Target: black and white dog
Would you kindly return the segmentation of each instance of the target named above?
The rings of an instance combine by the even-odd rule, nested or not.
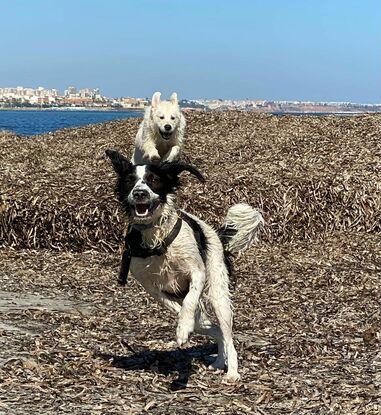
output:
[[[121,270],[121,279],[125,278],[129,270],[150,295],[179,316],[176,334],[178,346],[185,344],[193,331],[214,337],[218,343],[218,357],[210,368],[223,369],[227,365],[226,381],[235,381],[239,379],[237,356],[232,337],[232,310],[229,291],[229,274],[225,258],[225,252],[240,253],[250,246],[263,222],[261,214],[246,204],[237,204],[229,209],[224,225],[218,234],[208,225],[196,217],[178,209],[174,203],[175,192],[179,185],[179,175],[184,171],[188,171],[203,182],[203,176],[195,167],[182,163],[166,163],[159,165],[134,165],[116,150],[106,151],[118,176],[116,192],[128,218],[129,227],[126,236],[126,251]],[[211,305],[218,320],[218,325],[212,323],[205,312],[204,301]]]

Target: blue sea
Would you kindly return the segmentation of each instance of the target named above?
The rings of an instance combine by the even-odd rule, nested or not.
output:
[[[11,131],[19,135],[34,135],[46,133],[65,128],[77,127],[109,121],[121,119],[143,117],[143,111],[139,110],[74,110],[0,110],[0,130],[6,130]],[[274,112],[273,115],[281,116],[286,115],[312,115],[316,116],[333,115],[328,113],[290,113]],[[356,115],[352,113],[346,114],[342,113],[337,113],[341,116],[348,115]]]
[[[143,117],[143,111],[119,110],[102,111],[92,110],[0,110],[0,130],[6,130],[11,131],[19,135],[33,135],[45,133],[65,128],[82,126],[92,124],[121,119]]]

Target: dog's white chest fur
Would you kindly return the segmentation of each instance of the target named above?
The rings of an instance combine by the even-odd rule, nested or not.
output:
[[[163,159],[168,152],[173,147],[178,144],[177,142],[177,138],[176,136],[168,140],[166,140],[162,139],[159,135],[156,135],[155,140],[155,142],[156,148],[161,158]]]
[[[133,257],[131,263],[131,273],[143,286],[157,289],[161,291],[176,295],[187,291],[189,284],[191,272],[189,265],[186,261],[179,260],[178,250],[175,246],[165,254],[160,256],[153,256],[146,258],[137,258]]]

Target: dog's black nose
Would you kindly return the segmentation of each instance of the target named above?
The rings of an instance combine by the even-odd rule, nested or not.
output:
[[[149,198],[149,192],[143,189],[134,189],[132,194],[134,199],[138,201],[144,200]]]
[[[172,127],[170,126],[172,125],[167,124],[163,126],[165,127],[163,128],[167,131],[170,131]]]

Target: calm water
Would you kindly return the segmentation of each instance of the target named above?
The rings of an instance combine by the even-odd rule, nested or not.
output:
[[[131,111],[127,110],[119,111],[108,111],[64,110],[54,111],[56,110],[0,110],[0,130],[8,130],[20,135],[35,135],[53,131],[64,128],[76,127],[108,121],[120,119],[143,117],[143,111]],[[309,115],[321,116],[324,115],[333,115],[326,113],[280,113],[276,112],[272,115],[300,115],[298,116]],[[354,114],[335,114],[338,115],[356,115]]]
[[[81,126],[119,119],[142,117],[143,111],[104,111],[64,110],[60,111],[38,110],[0,110],[0,130],[6,130],[14,132],[21,135],[35,135],[53,131],[64,128]]]

